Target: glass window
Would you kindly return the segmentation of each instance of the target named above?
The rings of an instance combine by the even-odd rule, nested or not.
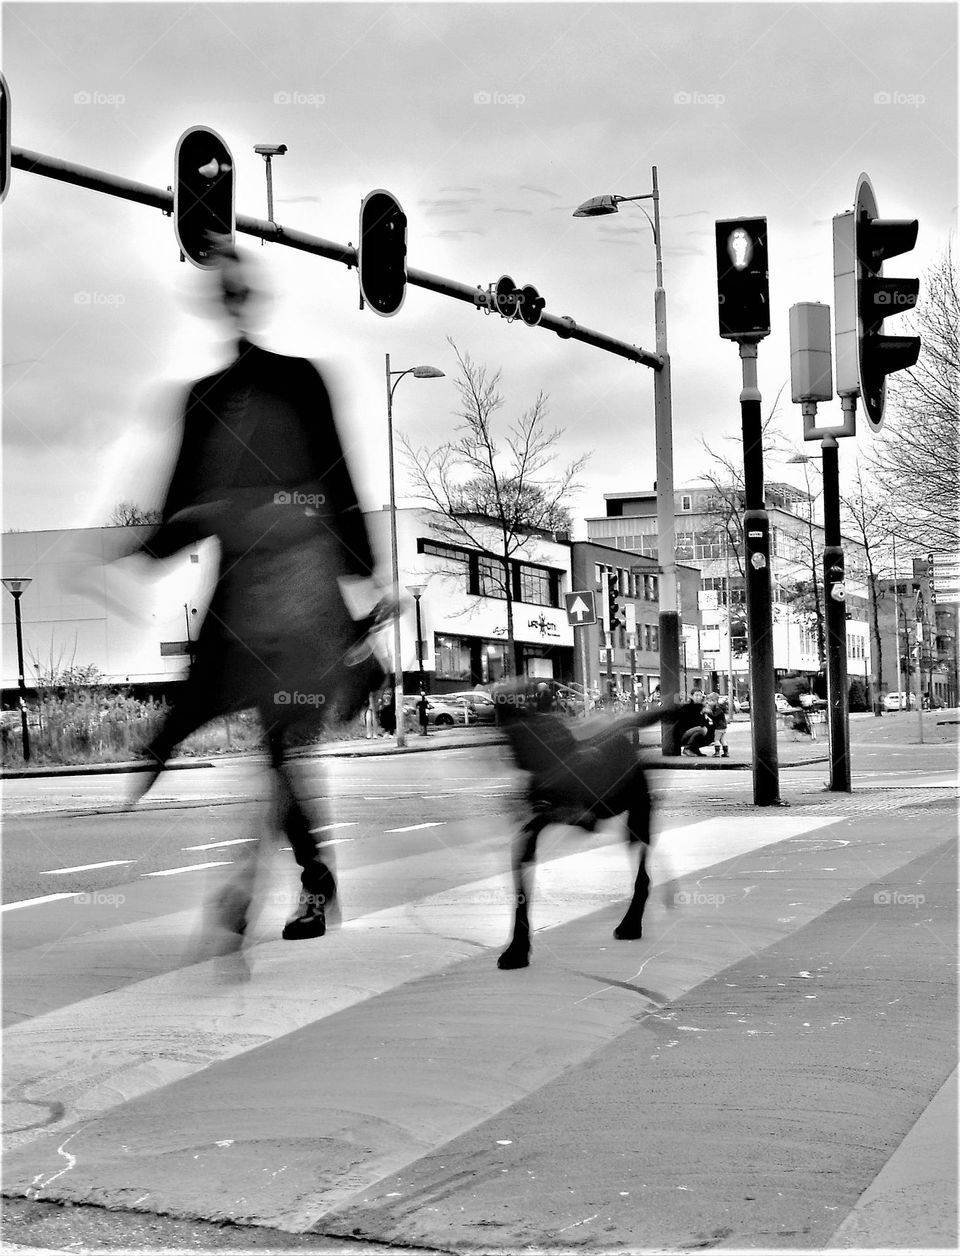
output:
[[[550,573],[545,569],[528,566],[521,564],[519,569],[520,577],[520,601],[536,605],[549,606],[553,605],[551,597],[551,584]]]
[[[505,571],[503,562],[498,559],[480,557],[478,561],[478,593],[483,596],[495,598],[506,599],[505,582]]]
[[[506,665],[507,643],[499,641],[483,641],[481,652],[481,683],[486,684],[494,683],[503,679],[506,674]]]
[[[681,511],[692,511],[692,496],[684,494],[681,497]]]
[[[439,679],[471,682],[470,649],[469,640],[461,637],[435,634],[435,649],[436,677]]]

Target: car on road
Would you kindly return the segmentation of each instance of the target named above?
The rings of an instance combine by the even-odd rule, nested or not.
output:
[[[469,724],[494,724],[496,719],[495,705],[490,693],[480,690],[449,693],[442,695],[442,701],[464,708],[469,714]]]
[[[908,710],[916,710],[916,699],[915,694],[897,691],[886,693],[883,699],[883,708],[885,711]]]

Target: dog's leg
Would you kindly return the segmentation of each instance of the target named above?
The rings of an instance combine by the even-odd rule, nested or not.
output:
[[[649,892],[650,882],[646,865],[650,836],[651,803],[642,770],[638,768],[631,792],[631,801],[627,813],[627,840],[631,848],[637,851],[638,867],[631,902],[623,918],[614,931],[614,937],[622,941],[642,938],[642,917]]]
[[[538,835],[550,820],[545,813],[537,813],[525,824],[515,839],[513,850],[513,866],[515,893],[515,911],[513,935],[508,946],[498,959],[498,968],[503,969],[514,969],[528,966],[530,954],[530,934],[529,905],[533,883]]]

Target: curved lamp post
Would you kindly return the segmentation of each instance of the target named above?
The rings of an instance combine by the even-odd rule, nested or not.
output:
[[[658,558],[660,570],[659,599],[660,693],[665,704],[671,703],[680,685],[680,615],[678,611],[672,431],[671,368],[667,344],[666,297],[663,281],[657,166],[652,168],[652,193],[637,196],[603,195],[594,197],[582,203],[574,212],[574,217],[592,217],[618,213],[620,203],[653,200],[654,220],[640,207],[653,232],[656,260],[655,319],[657,354],[663,364],[655,373],[654,384]],[[679,753],[678,739],[672,723],[664,722],[661,727],[661,745],[664,755]]]
[[[21,720],[23,757],[25,763],[30,761],[30,750],[24,669],[20,599],[27,586],[32,582],[32,578],[3,578],[2,583],[14,598],[18,664],[18,683]]]
[[[391,524],[391,548],[392,580],[395,598],[394,627],[394,699],[396,718],[396,742],[399,748],[406,743],[404,723],[403,698],[403,682],[400,627],[400,602],[397,527],[392,406],[393,394],[400,380],[406,375],[411,374],[416,378],[444,378],[444,372],[432,366],[418,366],[394,372],[390,367],[390,354],[385,354],[387,401],[389,483],[389,504]]]

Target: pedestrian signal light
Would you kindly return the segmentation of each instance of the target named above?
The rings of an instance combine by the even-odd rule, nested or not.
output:
[[[234,191],[234,162],[228,146],[218,134],[206,127],[191,127],[182,134],[175,148],[174,221],[176,237],[183,256],[199,267],[208,267],[213,264],[216,241],[213,237],[225,237],[232,242],[235,230]]]
[[[404,302],[406,283],[407,219],[396,197],[382,189],[377,189],[367,194],[362,201],[360,215],[360,241],[358,253],[358,268],[362,300],[381,316],[393,316]]]
[[[770,333],[770,322],[766,218],[741,218],[715,221],[718,288],[719,331],[721,337],[754,344]]]
[[[9,90],[4,76],[0,73],[0,204],[5,199],[10,183],[11,155],[11,138]]]
[[[880,432],[884,413],[886,376],[913,366],[918,359],[922,342],[919,336],[888,336],[880,334],[884,318],[914,309],[918,296],[920,280],[887,278],[883,275],[883,261],[913,250],[918,234],[918,220],[880,220],[875,194],[867,174],[861,174],[857,187],[854,211],[834,218],[834,262],[837,345],[837,392],[842,395],[860,395],[867,421],[873,431]]]

